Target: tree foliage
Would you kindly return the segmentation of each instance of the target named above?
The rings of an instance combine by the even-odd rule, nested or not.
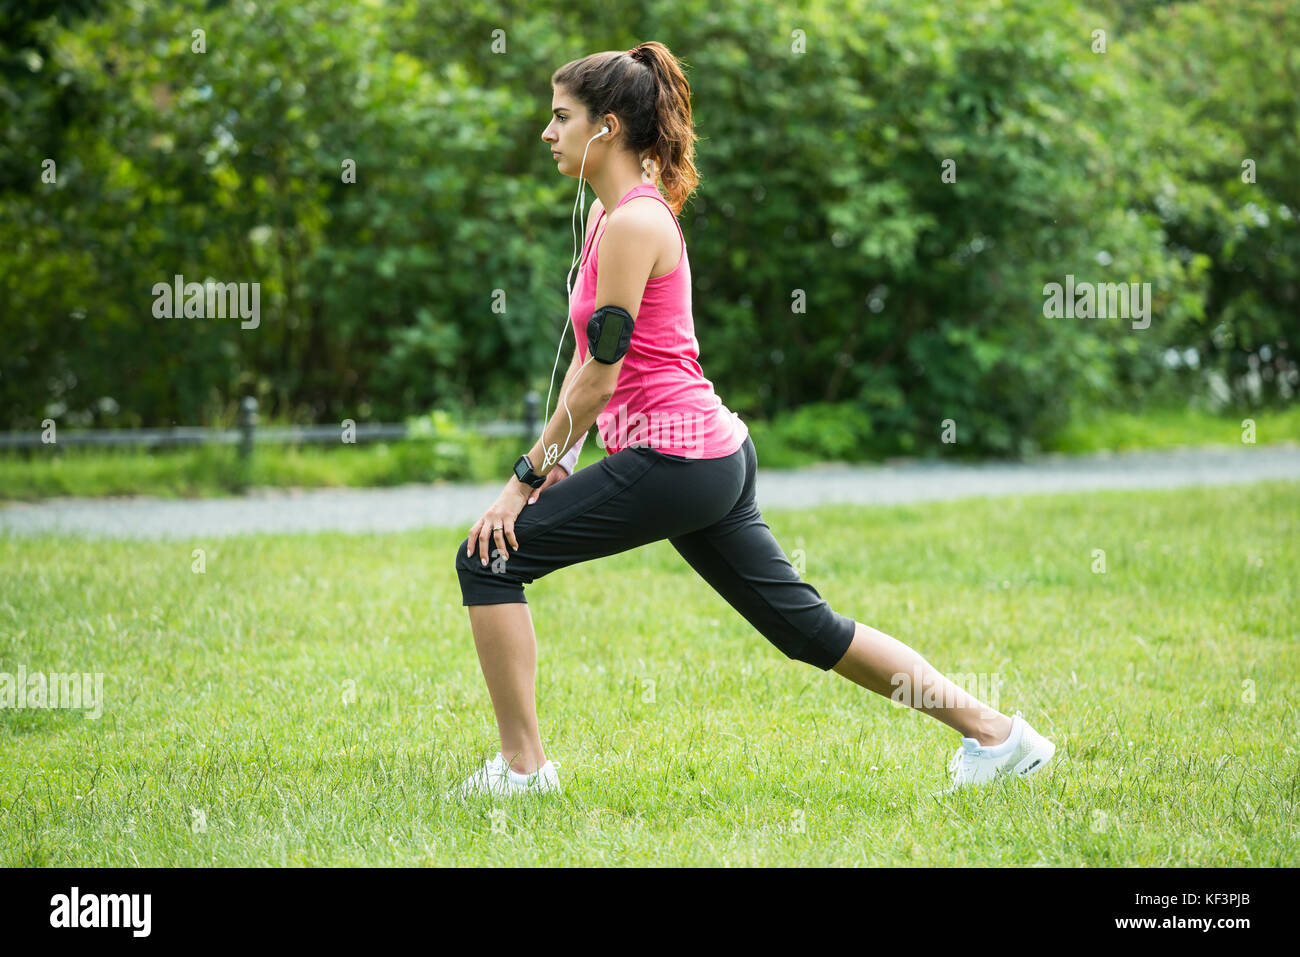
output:
[[[484,2],[305,0],[125,3],[64,3],[47,19],[0,20],[0,226],[8,240],[0,249],[0,396],[10,428],[32,428],[47,416],[76,424],[165,424],[228,420],[240,395],[257,394],[268,414],[304,421],[392,419],[429,410],[516,416],[527,388],[544,391],[562,329],[574,180],[556,176],[540,136],[550,109],[549,73],[568,59],[654,37],[682,57],[693,88],[701,188],[682,214],[695,283],[693,305],[704,368],[726,403],[746,417],[772,417],[808,406],[810,424],[846,407],[880,447],[935,448],[945,420],[955,420],[962,442],[992,453],[1030,450],[1086,404],[1136,403],[1180,381],[1163,357],[1192,346],[1235,377],[1267,349],[1281,382],[1295,356],[1297,232],[1296,14],[1278,0],[1111,4],[816,0],[802,7],[680,0],[654,5],[635,25],[604,32],[608,7],[588,2],[521,5],[511,13]],[[245,330],[236,319],[155,318],[153,286],[181,273],[187,281],[259,282],[261,325]],[[1049,318],[1042,288],[1073,274],[1079,281],[1151,284],[1150,327],[1119,319]],[[1240,158],[1256,158],[1257,182],[1241,183]],[[57,182],[42,181],[43,160],[57,162]],[[1097,28],[1109,30],[1106,53],[1094,49]]]

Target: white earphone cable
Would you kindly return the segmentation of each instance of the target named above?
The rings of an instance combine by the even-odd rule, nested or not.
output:
[[[581,267],[585,260],[577,251],[577,234],[573,216],[573,212],[580,212],[579,221],[585,222],[585,197],[584,182],[582,174],[585,169],[585,159],[591,142],[610,131],[605,126],[601,131],[587,141],[580,170],[580,181],[578,197],[575,197],[575,209],[571,214],[571,232],[574,238],[575,256],[566,275],[566,315],[565,324],[548,388],[548,394],[543,419],[543,432],[542,441],[545,441],[545,428],[549,421],[549,403],[554,384],[554,379],[565,336],[571,323],[569,312],[572,293],[571,280],[575,262],[580,259],[577,263],[581,279]],[[573,427],[572,413],[567,403],[567,394],[576,384],[578,378],[593,358],[590,354],[576,374],[561,399],[569,419],[569,430],[563,445],[567,448]],[[547,469],[558,460],[560,446],[554,443],[544,447],[543,469]],[[585,253],[585,236],[582,249]]]

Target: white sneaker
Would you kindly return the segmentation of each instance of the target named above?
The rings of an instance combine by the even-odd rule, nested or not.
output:
[[[999,777],[1010,776],[1027,777],[1042,769],[1054,755],[1055,745],[1035,731],[1017,710],[1013,717],[1012,729],[1007,741],[995,746],[980,746],[976,739],[965,737],[947,767],[952,777],[952,787],[934,794],[950,794],[963,787],[984,785]]]
[[[470,775],[460,784],[444,793],[446,798],[489,795],[500,796],[528,793],[557,792],[561,790],[556,769],[560,764],[549,760],[532,774],[522,774],[511,769],[502,753],[498,752],[493,759],[485,761],[484,766]]]

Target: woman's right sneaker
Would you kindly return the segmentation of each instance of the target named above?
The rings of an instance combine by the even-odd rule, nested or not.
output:
[[[948,770],[952,777],[952,787],[935,794],[950,794],[963,787],[981,786],[1001,777],[1008,776],[1028,777],[1042,769],[1054,755],[1055,745],[1035,731],[1018,711],[1013,715],[1011,732],[1006,742],[992,746],[980,746],[976,739],[964,737],[960,746],[949,763]]]

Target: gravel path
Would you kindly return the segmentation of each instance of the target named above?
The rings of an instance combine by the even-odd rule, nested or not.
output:
[[[1239,483],[1273,479],[1300,481],[1300,444],[1287,444],[1080,456],[1047,456],[1024,463],[982,464],[913,463],[881,466],[824,465],[792,470],[760,469],[757,494],[760,508],[805,507],[832,503],[885,504],[958,498],[1133,488],[1146,489]],[[210,537],[251,533],[316,531],[381,532],[430,527],[459,527],[467,531],[500,491],[504,478],[499,483],[411,485],[387,489],[258,490],[242,497],[205,500],[174,500],[140,497],[109,499],[57,499],[0,506],[0,534],[7,536],[55,535],[141,539]]]

